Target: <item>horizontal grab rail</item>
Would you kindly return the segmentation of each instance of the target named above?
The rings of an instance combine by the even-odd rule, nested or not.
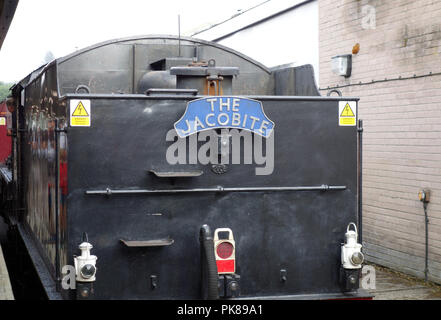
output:
[[[183,189],[160,189],[156,190],[148,189],[119,189],[113,190],[109,188],[105,190],[89,190],[85,192],[88,195],[101,195],[124,194],[151,194],[174,193],[184,193],[207,192],[248,192],[271,191],[319,191],[344,190],[348,187],[344,186],[337,186],[322,185],[318,186],[309,186],[287,187],[248,187],[226,188],[220,186],[212,188],[205,188]]]
[[[175,94],[181,93],[190,94],[195,96],[198,94],[198,90],[196,89],[177,89],[159,88],[151,88],[147,90],[146,90],[145,94],[147,95],[156,94],[173,93],[177,93]]]

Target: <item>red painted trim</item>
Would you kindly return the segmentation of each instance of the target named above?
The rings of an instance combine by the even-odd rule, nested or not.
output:
[[[216,260],[218,272],[219,274],[224,273],[234,273],[235,271],[235,260],[233,259],[229,259],[231,260]]]
[[[7,135],[8,130],[7,129],[8,127],[6,122],[7,120],[7,115],[9,112],[6,105],[6,102],[2,102],[4,103],[0,103],[0,117],[4,118],[5,125],[0,125],[0,163],[4,163],[5,161],[11,153],[11,137]]]

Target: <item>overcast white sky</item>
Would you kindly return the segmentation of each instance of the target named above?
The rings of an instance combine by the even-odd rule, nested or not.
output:
[[[74,51],[96,43],[116,38],[128,36],[154,34],[178,34],[178,13],[181,18],[181,34],[185,35],[209,25],[223,20],[235,14],[240,10],[245,10],[266,0],[222,0],[218,1],[198,0],[163,0],[157,1],[135,0],[20,0],[7,36],[0,51],[0,81],[11,82],[20,80],[43,63],[46,52],[51,51],[57,59]]]

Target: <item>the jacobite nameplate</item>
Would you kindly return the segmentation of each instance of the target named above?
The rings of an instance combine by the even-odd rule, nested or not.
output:
[[[261,102],[252,99],[236,97],[222,96],[210,97],[195,100],[188,102],[186,110],[183,116],[174,125],[178,135],[183,138],[198,132],[211,129],[222,128],[234,128],[247,130],[267,138],[271,135],[275,125],[265,114]]]

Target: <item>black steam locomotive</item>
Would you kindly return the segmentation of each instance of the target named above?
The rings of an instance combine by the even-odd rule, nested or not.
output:
[[[148,36],[103,42],[41,66],[13,87],[12,162],[2,169],[2,192],[6,192],[3,215],[8,224],[19,233],[50,299],[287,299],[362,298],[370,296],[358,286],[363,257],[356,230],[361,226],[360,170],[361,130],[357,116],[358,99],[336,96],[322,97],[317,91],[311,66],[268,68],[244,55],[218,44],[195,39],[170,36]]]

